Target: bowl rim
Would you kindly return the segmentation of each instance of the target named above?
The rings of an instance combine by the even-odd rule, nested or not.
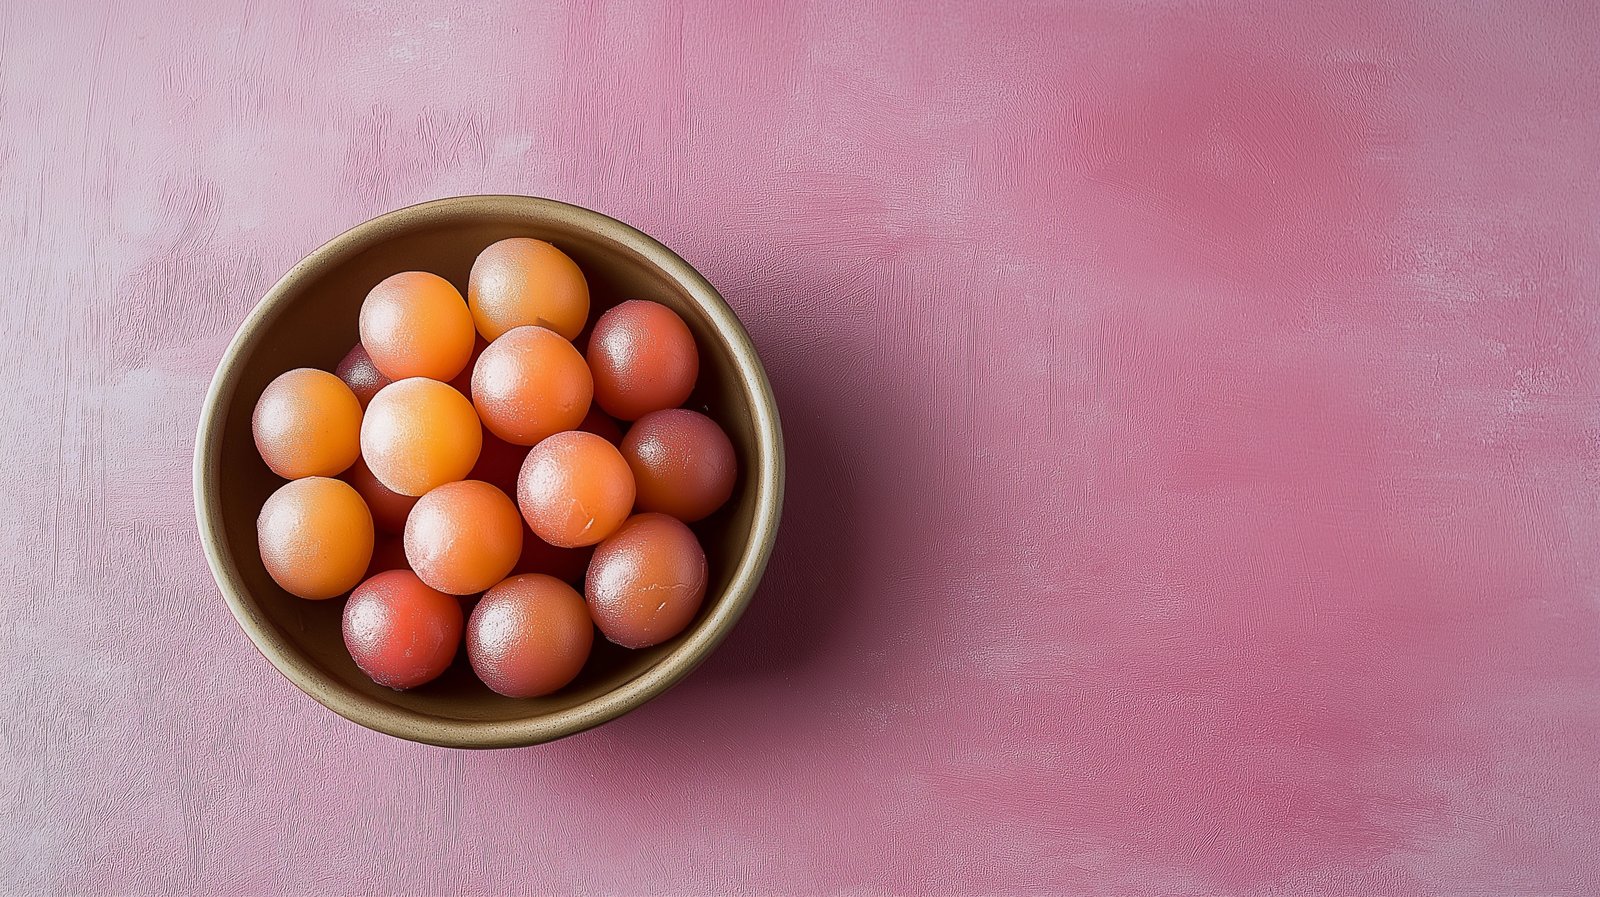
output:
[[[312,251],[288,271],[262,296],[240,325],[223,354],[206,393],[198,425],[193,466],[193,484],[197,523],[209,568],[236,621],[259,652],[296,687],[338,715],[373,730],[410,741],[455,748],[501,748],[539,744],[581,732],[627,713],[674,686],[703,661],[728,633],[751,600],[769,558],[780,519],[784,485],[784,451],[775,399],[751,339],[731,308],[705,277],[665,245],[626,223],[587,208],[547,198],[507,194],[484,194],[440,198],[390,211],[349,228]],[[322,269],[358,255],[393,232],[474,214],[540,218],[573,225],[644,259],[682,287],[707,316],[713,329],[729,348],[742,389],[750,396],[757,455],[756,499],[745,554],[733,572],[721,602],[675,647],[636,677],[585,702],[551,713],[514,720],[474,720],[437,717],[383,703],[323,673],[282,637],[253,602],[226,544],[220,506],[222,429],[248,358],[269,326],[288,308],[288,298],[316,278]]]

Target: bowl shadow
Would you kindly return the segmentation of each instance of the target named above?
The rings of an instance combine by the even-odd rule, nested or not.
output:
[[[843,430],[829,414],[829,398],[798,378],[785,376],[774,388],[784,424],[787,480],[784,517],[762,584],[739,622],[716,652],[678,687],[687,693],[726,682],[790,676],[800,673],[835,642],[848,623],[860,572],[858,493],[849,484],[850,461],[837,439]]]

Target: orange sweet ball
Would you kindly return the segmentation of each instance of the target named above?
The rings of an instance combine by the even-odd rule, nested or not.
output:
[[[482,445],[482,430],[471,402],[448,384],[423,377],[396,381],[375,394],[361,425],[360,440],[361,454],[377,479],[392,491],[409,496],[420,496],[440,485],[462,479],[473,469]]]
[[[471,314],[456,287],[437,275],[414,271],[391,275],[371,290],[361,308],[359,319],[360,340],[378,370],[392,381],[417,376],[447,381],[459,374],[471,356],[475,335]]]
[[[438,677],[449,667],[463,638],[464,614],[457,599],[429,587],[410,571],[394,570],[377,574],[357,587],[346,604],[341,620],[345,644],[358,667],[377,683],[395,689],[415,688]]]
[[[594,621],[608,640],[628,648],[642,648],[660,644],[685,630],[702,603],[707,587],[707,565],[704,551],[686,524],[664,514],[647,513],[633,516],[595,550],[585,581],[586,599]]]
[[[588,345],[587,358],[594,382],[595,399],[606,413],[629,422],[653,411],[680,406],[688,399],[698,377],[699,361],[694,338],[684,321],[667,306],[644,300],[629,300],[605,312],[596,323]]]
[[[518,501],[523,515],[534,534],[553,546],[571,548],[596,544],[608,536],[625,520],[635,501],[634,477],[619,450],[600,436],[580,431],[565,431],[543,440],[530,451],[519,474]]]
[[[647,414],[634,423],[621,443],[621,450],[635,476],[638,510],[665,513],[685,522],[695,522],[708,516],[728,501],[735,487],[736,463],[733,445],[721,428],[708,417],[687,409],[667,409]]]
[[[549,694],[569,684],[581,671],[594,643],[594,627],[582,597],[570,586],[552,577],[533,574],[512,577],[488,590],[476,606],[467,625],[467,656],[478,677],[495,692],[511,697],[534,697]]]
[[[290,593],[306,599],[328,599],[349,591],[363,579],[374,549],[374,527],[370,513],[356,490],[343,481],[322,477],[307,477],[284,484],[266,500],[258,517],[258,546],[265,568],[276,583]]]
[[[590,302],[588,285],[582,272],[574,261],[550,243],[530,238],[511,238],[492,244],[478,256],[469,274],[468,303],[477,329],[486,339],[493,341],[513,328],[529,325],[547,327],[570,341],[580,333],[588,317]]]
[[[468,480],[444,484],[424,495],[410,514],[405,527],[405,553],[414,572],[431,587],[457,596],[483,591],[506,577],[518,561],[523,545],[523,522],[514,503],[504,492],[485,482]]]
[[[525,326],[512,329],[492,342],[483,352],[474,366],[471,391],[474,405],[485,426],[499,438],[520,445],[532,445],[557,432],[575,428],[584,420],[593,396],[593,382],[582,355],[563,337],[544,327]]]
[[[360,452],[359,435],[363,417],[361,404],[347,385],[333,374],[316,369],[302,368],[289,371],[274,379],[264,390],[255,407],[252,418],[252,430],[258,452],[273,472],[287,479],[315,476],[333,477],[351,466]]]

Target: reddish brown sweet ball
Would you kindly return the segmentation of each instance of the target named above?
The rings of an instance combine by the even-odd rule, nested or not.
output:
[[[394,570],[377,574],[357,587],[345,605],[342,621],[344,641],[354,661],[375,683],[396,689],[413,688],[434,680],[449,667],[463,638],[464,614],[457,599],[429,587],[410,571]]]
[[[446,382],[457,375],[468,362],[474,345],[475,333],[472,317],[462,296],[449,281],[430,273],[414,271],[392,275],[373,288],[363,303],[359,318],[360,341],[381,373],[393,381],[418,376]]]
[[[585,580],[585,593],[591,616],[604,635],[615,644],[637,649],[659,644],[681,633],[691,623],[703,600],[707,585],[707,565],[705,555],[693,532],[681,521],[663,514],[649,513],[631,517],[618,531],[597,547]]]
[[[594,551],[594,547],[567,548],[557,547],[545,542],[524,525],[522,553],[512,571],[514,575],[536,573],[549,575],[573,585],[581,584]]]
[[[623,438],[623,428],[619,423],[601,410],[598,405],[592,405],[577,429],[598,435],[614,445],[620,445]]]
[[[593,377],[595,399],[605,412],[624,421],[633,421],[650,412],[682,405],[688,399],[698,377],[699,359],[693,335],[682,319],[665,305],[645,300],[627,300],[604,313],[596,323],[588,345],[587,360]]]
[[[490,483],[510,495],[516,495],[518,475],[530,447],[508,443],[484,428],[482,446],[477,462],[466,479],[478,480]]]
[[[360,431],[363,419],[362,405],[345,383],[329,372],[301,367],[278,376],[263,391],[253,411],[252,420],[253,437],[259,453],[273,473],[288,479],[312,476],[327,477],[337,476],[353,464],[360,453]]]
[[[663,512],[686,522],[695,522],[708,516],[722,506],[733,493],[736,475],[736,462],[733,445],[721,428],[707,416],[685,409],[668,409],[647,414],[632,425],[621,445],[621,450],[635,477],[638,509],[647,512]]]
[[[471,396],[471,381],[476,364],[482,353],[490,344],[480,336],[477,336],[468,362],[456,376],[449,381],[450,385],[470,400]]]
[[[392,570],[411,570],[410,565],[404,553],[403,537],[379,534],[375,541],[372,556],[364,577],[368,579],[379,573]]]
[[[482,481],[469,480],[444,484],[424,495],[408,517],[405,530],[406,557],[420,578],[431,587],[456,596],[483,591],[507,576],[516,564],[522,548],[523,523],[515,504],[499,489]]]
[[[355,394],[362,408],[365,409],[373,396],[383,387],[393,382],[379,371],[362,345],[358,342],[338,364],[334,372]]]
[[[635,489],[632,473],[617,448],[599,436],[581,431],[566,431],[547,438],[530,451],[519,474],[518,501],[523,517],[536,535],[553,546],[572,548],[596,544],[608,536],[626,519],[634,503]]]
[[[350,484],[359,493],[371,512],[374,524],[380,532],[395,534],[403,533],[407,517],[418,501],[418,497],[403,495],[389,489],[376,477],[363,459],[358,457],[355,463],[341,478]]]
[[[259,554],[268,573],[281,588],[302,598],[321,600],[344,594],[359,583],[370,563],[374,546],[374,527],[368,508],[354,488],[340,480],[322,477],[308,477],[288,482],[271,495],[263,505],[257,520]]]
[[[478,603],[467,626],[467,655],[476,674],[493,691],[511,698],[534,697],[549,694],[569,684],[581,671],[592,649],[594,628],[582,597],[570,586],[550,576],[531,574],[509,578],[488,591]]]
[[[583,421],[593,398],[593,380],[581,354],[563,337],[547,328],[526,326],[510,330],[490,344],[475,363],[471,389],[473,403],[486,428],[505,441],[530,446],[555,433],[575,428]]]

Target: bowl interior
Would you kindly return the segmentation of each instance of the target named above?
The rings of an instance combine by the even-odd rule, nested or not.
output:
[[[666,270],[653,249],[616,232],[597,232],[583,216],[610,221],[559,203],[507,197],[437,203],[425,214],[396,213],[359,228],[305,260],[273,290],[262,311],[246,323],[218,380],[232,376],[232,389],[218,391],[204,427],[214,428],[215,490],[203,488],[199,500],[221,524],[213,561],[235,574],[234,607],[262,651],[314,697],[357,722],[407,737],[472,746],[471,727],[454,726],[451,734],[418,732],[418,721],[512,722],[566,715],[561,726],[516,736],[503,731],[493,740],[530,742],[567,734],[630,709],[593,707],[596,701],[639,677],[700,633],[700,643],[679,676],[715,644],[703,638],[708,619],[725,630],[747,597],[748,588],[730,589],[735,571],[766,550],[751,537],[765,465],[754,407],[770,399],[757,369],[757,384],[740,367],[737,343],[743,332],[730,333],[731,312],[721,319],[683,270]],[[510,699],[491,692],[474,678],[462,649],[450,671],[428,686],[400,693],[374,684],[355,667],[343,644],[339,623],[344,600],[307,601],[283,592],[263,569],[256,547],[256,519],[263,502],[283,481],[270,472],[255,451],[251,431],[251,410],[266,385],[281,372],[303,366],[331,370],[357,340],[357,314],[367,292],[384,277],[406,270],[427,270],[449,279],[465,294],[469,269],[478,252],[494,241],[516,235],[547,239],[575,259],[587,277],[593,300],[591,318],[625,298],[649,298],[674,308],[694,332],[701,355],[700,381],[688,406],[705,412],[725,428],[739,456],[740,474],[733,497],[722,510],[694,527],[706,550],[710,576],[707,598],[694,624],[675,640],[650,649],[630,652],[597,637],[595,651],[577,681],[557,694],[537,699]]]

